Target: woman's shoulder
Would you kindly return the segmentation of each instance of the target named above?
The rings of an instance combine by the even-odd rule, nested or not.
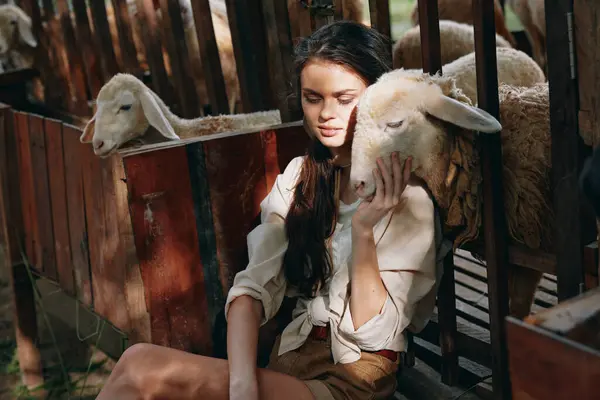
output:
[[[287,165],[284,170],[279,177],[281,182],[287,186],[294,186],[297,179],[299,175],[304,161],[306,156],[297,156],[292,159]]]

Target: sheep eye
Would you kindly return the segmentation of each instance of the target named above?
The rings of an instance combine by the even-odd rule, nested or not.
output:
[[[398,122],[393,122],[387,123],[387,127],[392,128],[398,128],[402,126],[403,122],[404,121],[396,121]]]
[[[12,26],[13,24],[13,26],[17,24],[17,21],[16,20],[11,20],[10,22]]]
[[[127,105],[122,105],[120,108],[120,110],[126,111],[131,109],[131,104]]]

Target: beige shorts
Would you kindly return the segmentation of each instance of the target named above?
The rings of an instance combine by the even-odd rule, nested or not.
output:
[[[318,340],[311,337],[299,348],[279,356],[277,354],[280,341],[280,335],[274,345],[267,368],[279,372],[293,376],[304,381],[317,400],[364,400],[387,399],[391,397],[395,391],[397,386],[396,376],[399,365],[399,361],[394,362],[387,358],[378,354],[363,352],[359,361],[347,364],[334,364],[331,353],[330,339]]]

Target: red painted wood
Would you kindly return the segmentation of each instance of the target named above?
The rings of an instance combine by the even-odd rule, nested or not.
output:
[[[74,295],[75,293],[69,231],[65,176],[65,161],[63,151],[63,143],[62,122],[55,120],[45,119],[44,126],[46,146],[46,152],[48,167],[48,175],[50,194],[50,202],[52,213],[54,240],[54,247],[56,258],[57,277],[62,289]]]
[[[27,114],[19,112],[15,112],[15,131],[17,139],[18,149],[19,178],[21,197],[21,207],[24,225],[23,235],[24,251],[30,264],[34,266],[37,264],[35,245],[37,234],[37,224],[35,224],[37,217],[34,200],[34,185],[32,173],[30,140]]]
[[[78,299],[88,306],[92,306],[92,296],[90,272],[89,257],[83,182],[83,164],[81,158],[90,156],[88,148],[78,141],[82,131],[70,125],[63,125],[63,147],[65,163],[65,176],[66,196],[68,212],[68,222],[70,242],[71,256],[76,294]]]
[[[34,200],[36,211],[36,219],[34,220],[37,227],[37,232],[35,248],[36,254],[36,266],[39,270],[43,270],[45,276],[56,281],[57,276],[56,271],[56,259],[54,245],[52,213],[50,202],[50,195],[48,175],[49,173],[49,167],[46,156],[46,148],[43,117],[29,114],[29,133],[31,157],[31,162],[34,192]]]
[[[200,257],[187,158],[185,146],[125,157],[124,162],[130,201],[130,208],[135,240],[150,318],[152,342],[158,344],[203,354],[212,354],[211,331],[203,271]]]

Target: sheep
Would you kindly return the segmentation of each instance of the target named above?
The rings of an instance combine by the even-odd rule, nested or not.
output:
[[[376,165],[376,157],[381,156],[387,161],[391,152],[398,151],[401,161],[411,155],[413,174],[426,184],[441,211],[446,235],[453,239],[455,248],[478,238],[482,215],[482,179],[479,156],[475,144],[475,132],[491,133],[501,131],[502,144],[504,195],[503,203],[506,210],[508,232],[512,241],[533,249],[551,252],[553,239],[553,210],[551,205],[550,172],[551,164],[548,83],[544,82],[528,87],[503,84],[499,85],[500,116],[503,126],[487,112],[472,105],[472,101],[464,95],[452,76],[426,74],[420,71],[399,69],[385,74],[365,91],[357,106],[355,131],[351,152],[350,182],[362,199],[371,196],[375,190],[374,180],[371,172]],[[527,268],[510,265],[509,276],[510,313],[521,318],[529,313],[541,273]]]
[[[472,0],[438,0],[438,16],[440,20],[452,20],[458,22],[474,25],[474,21],[472,11]],[[514,47],[516,46],[515,39],[508,29],[504,16],[504,14],[498,0],[494,0],[494,8],[496,32],[503,37]],[[414,27],[419,24],[418,13],[418,1],[416,1],[411,14],[411,21]],[[459,11],[461,8],[463,11]]]
[[[23,68],[31,68],[34,62],[35,52],[38,43],[32,31],[32,22],[30,17],[20,8],[12,4],[0,5],[0,68],[7,70]]]
[[[546,81],[545,76],[540,68],[533,59],[523,52],[512,48],[498,47],[496,50],[498,84],[505,83],[517,86],[522,86],[529,87]],[[476,62],[475,53],[472,52],[448,64],[442,66],[442,70],[444,75],[453,77],[457,85],[473,104],[477,103]],[[414,71],[422,71],[415,69]]]
[[[134,141],[144,143],[143,138],[150,125],[163,137],[169,140],[185,139],[214,133],[269,126],[281,124],[280,110],[274,110],[243,114],[211,116],[192,119],[182,119],[172,113],[159,96],[152,91],[133,75],[124,73],[115,74],[101,89],[96,99],[97,109],[94,115],[86,125],[80,139],[81,143],[92,143],[95,154],[103,158],[110,156],[125,144]]]
[[[532,48],[533,57],[542,69],[546,70],[546,32],[545,9],[545,4],[544,0],[508,0],[508,4],[514,12],[522,24]]]
[[[439,20],[440,37],[441,57],[442,65],[449,63],[457,59],[474,51],[474,26],[449,20]],[[397,40],[393,47],[393,68],[398,68],[413,69],[422,68],[422,57],[420,31],[420,25],[411,28],[404,33],[401,38]],[[496,34],[496,47],[512,47],[510,43],[500,35]]]

